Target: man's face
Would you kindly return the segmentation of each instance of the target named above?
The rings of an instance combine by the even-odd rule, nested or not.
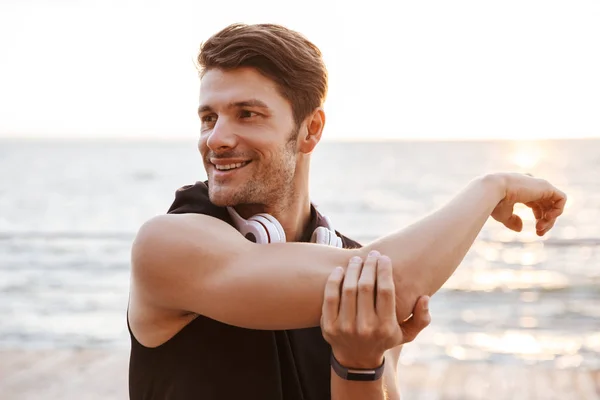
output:
[[[201,122],[201,134],[199,142],[199,148],[208,177],[210,199],[215,204],[221,206],[232,206],[240,204],[274,204],[280,196],[290,190],[296,167],[296,131],[290,103],[278,93],[275,83],[252,68],[241,68],[229,71],[211,69],[206,72],[201,81],[199,115]]]

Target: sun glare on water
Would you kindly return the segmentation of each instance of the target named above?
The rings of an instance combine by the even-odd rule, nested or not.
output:
[[[543,154],[542,150],[540,147],[533,144],[522,143],[518,143],[516,148],[514,152],[510,155],[510,159],[512,163],[521,169],[526,171],[536,167],[540,162],[542,158]]]

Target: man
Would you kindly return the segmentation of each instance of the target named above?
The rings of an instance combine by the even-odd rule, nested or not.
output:
[[[381,371],[392,370],[397,359],[388,350],[412,339],[428,322],[427,297],[437,291],[458,266],[489,216],[518,232],[523,228],[520,218],[513,214],[514,203],[524,203],[533,209],[538,236],[546,234],[565,207],[566,196],[548,182],[528,176],[505,173],[476,178],[448,204],[415,224],[363,247],[343,236],[332,235],[325,245],[304,243],[321,227],[332,233],[323,216],[311,205],[308,189],[310,155],[320,140],[326,120],[322,106],[327,90],[327,74],[318,49],[299,34],[277,25],[232,25],[211,37],[202,47],[198,59],[201,76],[199,115],[201,123],[199,146],[209,181],[180,189],[168,214],[153,218],[140,228],[132,249],[132,278],[128,318],[132,339],[130,374],[130,398],[211,399],[247,398],[266,399],[382,399],[386,388],[395,393],[393,378],[380,380]],[[245,225],[265,228],[263,233],[244,233],[248,239],[286,243],[255,244],[240,234]],[[355,381],[363,376],[370,381]]]

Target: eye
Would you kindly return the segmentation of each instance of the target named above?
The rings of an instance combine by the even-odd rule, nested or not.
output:
[[[246,110],[241,110],[239,115],[240,117],[245,119],[247,118],[251,118],[258,115],[257,113],[252,111]]]
[[[200,118],[202,123],[209,124],[216,122],[217,117],[213,114],[209,114],[207,115],[201,116],[201,118]]]

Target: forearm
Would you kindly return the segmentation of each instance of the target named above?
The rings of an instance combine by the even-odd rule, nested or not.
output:
[[[404,229],[379,239],[364,247],[365,252],[375,249],[390,257],[393,261],[397,298],[397,308],[399,317],[404,318],[409,316],[418,296],[423,295],[432,295],[444,284],[460,264],[495,207],[505,197],[502,178],[497,176],[487,176],[473,181],[444,207]]]

